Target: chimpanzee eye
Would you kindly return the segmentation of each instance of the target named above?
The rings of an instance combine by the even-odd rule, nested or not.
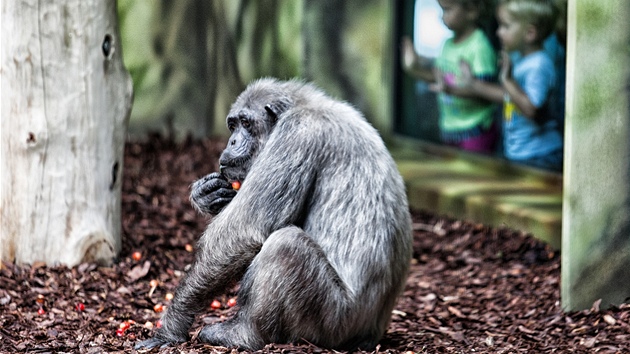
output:
[[[241,119],[241,124],[245,129],[249,129],[251,126],[250,122],[246,119]]]

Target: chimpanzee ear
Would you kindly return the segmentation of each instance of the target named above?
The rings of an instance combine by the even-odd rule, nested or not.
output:
[[[277,121],[280,115],[286,111],[289,107],[289,103],[287,102],[278,100],[268,104],[264,107],[266,111],[271,119],[272,123],[278,122]]]

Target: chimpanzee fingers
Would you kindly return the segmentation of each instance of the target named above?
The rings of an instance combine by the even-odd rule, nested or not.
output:
[[[205,176],[198,180],[193,183],[192,188],[208,188],[208,186],[219,185],[229,185],[229,184],[226,178],[218,172],[214,172]]]
[[[231,184],[226,181],[220,174],[216,173],[217,174],[211,174],[195,182],[191,187],[191,191],[190,198],[192,202],[198,204],[203,204],[199,200],[207,196],[211,196],[212,194],[222,190],[232,190]],[[226,196],[224,191],[219,196]]]
[[[229,189],[227,188],[222,188],[215,191],[209,195],[209,197],[214,198],[228,198],[231,200],[237,193],[238,192],[230,187]]]
[[[225,206],[231,202],[233,197],[216,197],[214,198],[206,197],[197,201],[198,203],[194,206],[202,212],[207,213],[214,215],[218,214]]]
[[[225,178],[218,172],[213,172],[197,180],[192,184],[191,188],[197,188],[203,185],[208,183],[209,181],[217,179],[221,179],[225,180]]]
[[[208,213],[214,215],[218,214],[229,202],[233,199],[237,192],[232,189],[221,188],[209,194],[203,194],[195,193],[191,194],[191,204],[199,211],[203,213]]]
[[[231,189],[223,188],[219,189],[207,194],[199,195],[195,200],[198,204],[207,205],[215,200],[222,199],[229,199],[229,200],[233,199],[237,192],[237,191]]]
[[[231,189],[231,184],[220,174],[216,173],[216,177],[214,173],[197,181],[192,185],[191,189],[191,193],[199,194],[203,195],[208,194],[214,191],[222,188]]]
[[[232,200],[232,198],[222,198],[215,200],[212,204],[212,206],[215,211],[215,215],[217,214],[227,206]]]

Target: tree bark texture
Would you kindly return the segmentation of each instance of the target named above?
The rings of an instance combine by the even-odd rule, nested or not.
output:
[[[0,258],[4,261],[22,263],[45,262],[49,264],[63,263],[71,266],[83,262],[110,263],[120,249],[121,217],[120,203],[124,145],[133,92],[131,79],[123,65],[115,0],[13,0],[2,2],[1,67],[2,102],[1,183]]]

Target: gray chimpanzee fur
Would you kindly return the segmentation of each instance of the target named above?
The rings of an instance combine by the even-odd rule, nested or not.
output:
[[[396,299],[404,286],[411,254],[411,226],[404,184],[393,160],[375,129],[350,105],[330,98],[312,85],[296,81],[283,82],[272,79],[262,79],[253,83],[241,94],[233,105],[226,121],[232,135],[220,159],[221,173],[211,174],[193,184],[191,199],[197,210],[216,215],[200,239],[195,263],[182,280],[155,336],[138,344],[136,348],[148,348],[187,340],[195,315],[205,310],[212,299],[236,281],[241,281],[238,297],[239,310],[232,319],[202,329],[198,339],[212,344],[253,350],[262,348],[266,343],[287,343],[303,339],[322,347],[341,349],[372,349],[386,331]],[[239,192],[231,190],[229,181],[243,181]]]

